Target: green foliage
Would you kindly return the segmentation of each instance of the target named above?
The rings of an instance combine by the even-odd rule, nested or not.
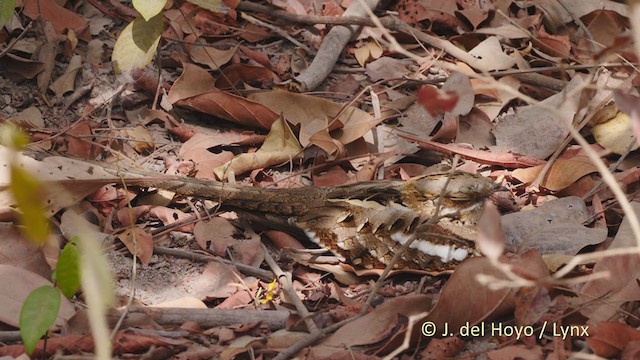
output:
[[[29,137],[18,127],[14,124],[10,123],[4,123],[0,128],[0,143],[5,146],[11,149],[18,151],[23,149],[29,142]]]
[[[152,18],[157,15],[161,12],[165,5],[167,0],[132,0],[132,4],[135,9],[141,14],[145,21],[149,21]]]
[[[43,245],[47,241],[49,234],[49,222],[46,215],[45,206],[42,202],[44,190],[42,184],[33,176],[21,167],[17,160],[17,151],[23,149],[29,141],[27,135],[14,125],[5,125],[0,128],[0,139],[1,143],[14,151],[9,153],[9,165],[11,183],[9,189],[20,212],[20,222],[24,226],[23,230],[25,234],[30,240],[39,245]]]
[[[60,254],[54,275],[55,282],[61,291],[67,298],[71,298],[79,290],[81,282],[80,261],[80,252],[76,244],[78,238],[74,237],[64,248]]]
[[[49,224],[44,205],[42,202],[44,190],[41,183],[28,172],[12,163],[10,168],[11,176],[10,190],[18,207],[21,212],[20,217],[20,221],[23,226],[23,230],[26,236],[32,241],[39,245],[44,245],[48,239],[49,233]]]
[[[10,20],[13,14],[16,3],[16,1],[14,0],[0,0],[0,29],[7,24]]]
[[[132,0],[132,6],[142,15],[128,25],[121,33],[116,41],[112,54],[112,60],[116,74],[119,74],[146,67],[151,61],[159,43],[163,28],[163,21],[162,10],[166,4],[167,0]],[[221,0],[187,0],[190,2],[204,9],[219,13],[228,11],[229,7]]]
[[[146,67],[151,61],[159,43],[163,27],[163,15],[159,14],[146,21],[143,17],[138,17],[123,30],[117,40],[112,53],[112,59],[116,73],[122,73]]]
[[[21,308],[19,325],[21,335],[27,354],[31,354],[34,350],[39,340],[55,322],[61,303],[60,291],[52,286],[46,285],[34,290],[26,299]]]

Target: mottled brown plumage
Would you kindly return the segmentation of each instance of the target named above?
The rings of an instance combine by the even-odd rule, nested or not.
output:
[[[402,244],[412,237],[416,238],[411,247],[401,258],[396,267],[438,271],[452,268],[463,259],[476,254],[474,243],[477,223],[485,199],[498,188],[490,179],[477,175],[457,171],[452,174],[438,173],[416,177],[407,181],[395,180],[374,181],[335,187],[309,187],[294,189],[263,189],[190,179],[152,181],[147,178],[141,181],[145,185],[169,189],[181,194],[205,197],[220,201],[225,207],[252,213],[251,217],[261,222],[275,222],[298,228],[304,232],[310,240],[330,250],[352,264],[369,268],[383,268]],[[436,203],[442,194],[441,205],[437,221],[431,220],[436,214]],[[445,191],[442,190],[450,175],[450,180]]]

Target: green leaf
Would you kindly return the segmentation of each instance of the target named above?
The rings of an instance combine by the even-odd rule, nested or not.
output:
[[[202,8],[217,13],[228,13],[229,7],[221,0],[186,0],[193,4],[197,5]]]
[[[0,128],[0,144],[8,147],[14,150],[21,150],[30,142],[29,138],[25,132],[19,127],[14,124],[10,123],[4,123]]]
[[[58,287],[67,298],[71,298],[77,292],[80,287],[81,280],[80,279],[81,275],[80,270],[80,253],[78,248],[73,242],[69,242],[64,248],[60,254],[57,264],[55,273],[54,274]]]
[[[112,59],[116,73],[122,73],[146,67],[151,61],[159,43],[163,27],[163,19],[162,15],[157,15],[146,22],[143,17],[138,17],[123,30],[117,40],[112,53]]]
[[[49,222],[46,214],[45,207],[42,201],[45,191],[41,183],[33,176],[23,169],[15,165],[11,165],[11,182],[9,186],[11,192],[17,205],[21,212],[20,219],[25,234],[30,240],[39,245],[43,245],[47,241],[49,234]]]
[[[27,354],[31,354],[34,350],[39,340],[55,322],[57,317],[61,302],[61,298],[59,290],[49,285],[45,285],[36,289],[25,299],[20,312],[20,320],[19,322],[21,335]]]
[[[0,29],[8,23],[12,17],[16,3],[16,1],[14,0],[0,0]]]
[[[157,15],[161,12],[165,5],[167,0],[133,0],[132,3],[133,7],[141,14],[146,21],[148,21],[152,18]]]

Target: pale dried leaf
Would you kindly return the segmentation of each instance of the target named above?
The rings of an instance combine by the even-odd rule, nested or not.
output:
[[[515,65],[515,59],[503,52],[499,39],[495,36],[491,36],[484,40],[470,51],[468,53],[478,59],[478,66],[486,71],[503,70],[509,69]]]
[[[285,119],[280,118],[272,124],[271,130],[261,148],[253,154],[241,154],[225,164],[214,169],[214,172],[217,178],[222,180],[227,178],[227,173],[241,174],[251,170],[286,163],[300,156],[302,148],[292,132]]]
[[[79,71],[82,67],[82,57],[79,55],[74,55],[70,60],[68,65],[64,73],[57,79],[51,84],[50,89],[59,97],[75,89],[75,80],[77,75]]]

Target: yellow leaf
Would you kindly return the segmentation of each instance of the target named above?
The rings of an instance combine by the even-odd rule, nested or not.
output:
[[[615,117],[605,123],[599,124],[593,127],[592,131],[597,143],[606,149],[620,155],[624,154],[629,147],[633,145],[632,150],[638,149],[638,145],[631,129],[630,118],[625,113],[619,112]]]
[[[116,73],[122,73],[146,67],[151,61],[159,43],[163,25],[163,19],[162,15],[157,15],[146,22],[143,17],[138,17],[123,30],[117,40],[112,53],[112,59]]]
[[[166,4],[166,0],[132,0],[132,4],[135,9],[141,14],[143,18],[147,21],[160,13]]]
[[[45,192],[40,182],[25,170],[15,165],[11,165],[11,178],[10,189],[16,203],[21,212],[20,217],[20,223],[24,226],[23,230],[28,238],[39,245],[44,245],[48,239],[49,233],[49,222],[47,218],[44,205],[42,202],[45,196]]]

